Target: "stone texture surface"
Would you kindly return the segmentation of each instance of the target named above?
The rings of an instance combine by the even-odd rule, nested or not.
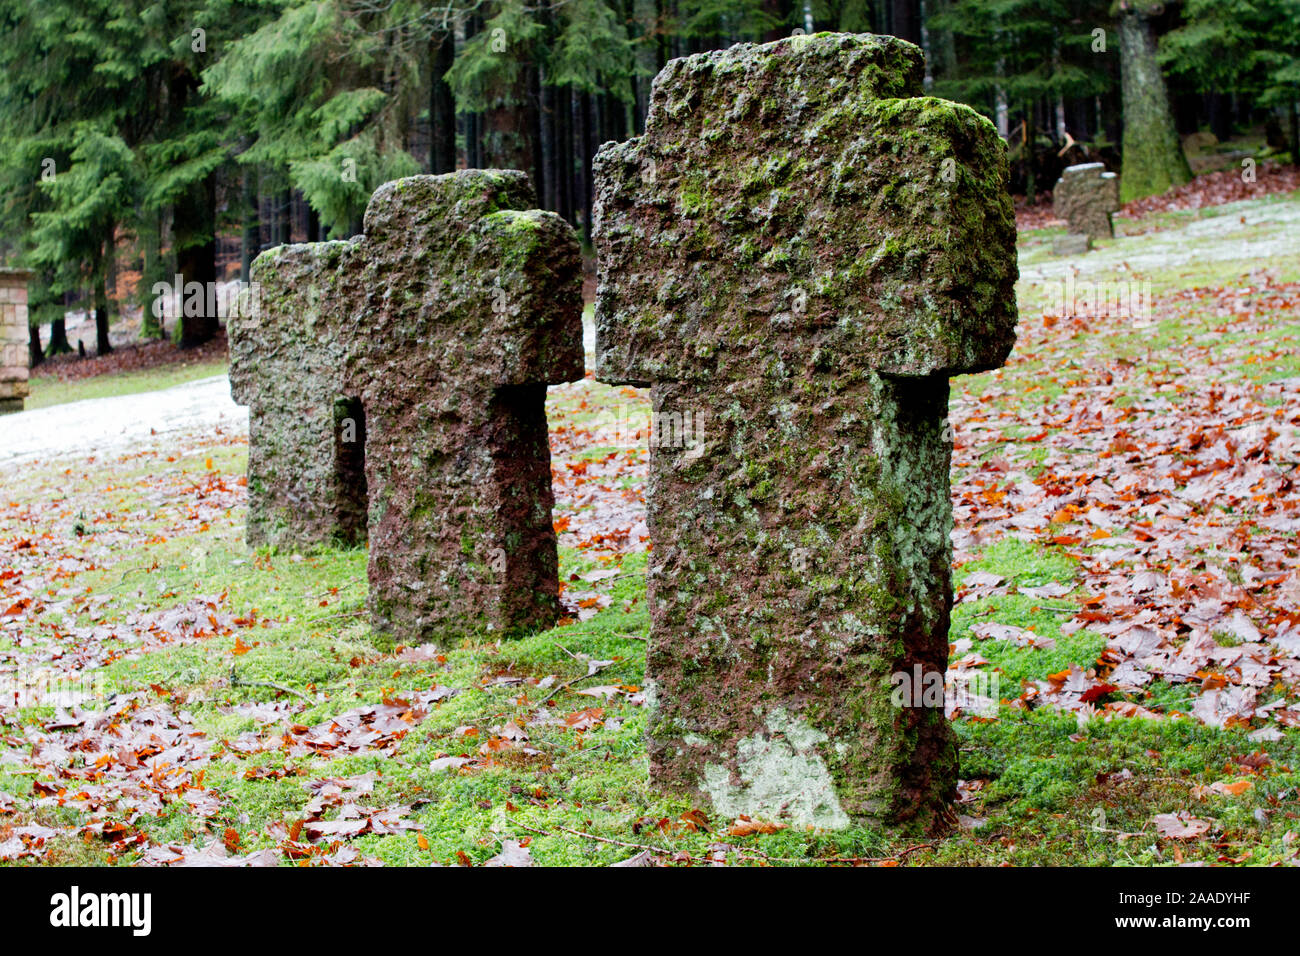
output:
[[[717,810],[833,827],[864,820],[928,828],[955,791],[957,754],[942,708],[897,708],[891,702],[891,673],[945,669],[950,607],[948,375],[998,367],[1014,343],[1015,232],[1002,145],[990,123],[968,108],[922,95],[922,58],[918,48],[890,37],[821,34],[672,60],[655,80],[646,134],[627,143],[605,145],[597,156],[597,377],[605,382],[651,384],[655,415],[680,414],[702,423],[702,447],[653,447],[649,484],[652,715],[648,732],[652,782],[668,790],[706,796]]]
[[[1057,217],[1068,221],[1070,233],[1084,235],[1092,239],[1112,238],[1114,234],[1111,214],[1120,208],[1119,179],[1115,174],[1106,172],[1103,163],[1073,165],[1064,170],[1053,191],[1053,205]]]
[[[29,393],[29,340],[27,298],[27,282],[31,274],[25,270],[11,269],[0,269],[0,414],[22,411],[24,400]]]
[[[1091,237],[1083,233],[1071,233],[1054,239],[1052,245],[1052,254],[1060,256],[1066,256],[1083,254],[1091,250]]]
[[[295,548],[369,540],[369,602],[374,626],[403,640],[445,641],[475,632],[519,633],[553,624],[559,609],[549,450],[544,406],[546,385],[582,378],[580,252],[571,227],[557,216],[538,210],[523,172],[476,170],[399,180],[379,187],[367,207],[364,236],[352,240],[280,247],[258,256],[252,276],[259,308],[230,321],[232,394],[250,407],[249,542]]]

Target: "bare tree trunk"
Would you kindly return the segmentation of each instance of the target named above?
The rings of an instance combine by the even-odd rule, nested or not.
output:
[[[648,109],[651,78],[661,69],[661,38],[655,33],[658,14],[656,0],[633,0],[634,17],[638,25],[640,33],[635,54],[636,74],[633,78],[635,85],[635,134],[643,132]]]
[[[182,304],[180,346],[185,349],[196,347],[211,339],[218,327],[218,320],[214,310],[209,309],[207,291],[216,281],[216,176],[210,175],[202,181],[195,184],[177,206],[176,246],[177,252],[177,269],[188,289],[197,283],[203,290],[203,302],[197,308],[184,289],[180,290]],[[184,222],[184,232],[179,224]]]
[[[67,354],[73,351],[66,334],[66,320],[62,314],[51,322],[51,334],[50,341],[46,349],[46,356],[50,357],[60,354]]]
[[[117,260],[117,244],[116,225],[109,232],[105,249],[104,276],[107,289],[107,296],[108,306],[111,311],[117,311],[120,315],[120,307],[117,295],[117,279],[118,275]]]
[[[456,122],[454,97],[444,78],[454,63],[455,49],[454,37],[448,33],[440,37],[434,37],[430,45],[431,54],[429,107],[431,144],[430,149],[430,172],[437,174],[452,172],[456,167]]]
[[[143,217],[141,236],[143,251],[143,266],[140,288],[142,311],[141,337],[148,339],[162,338],[165,334],[163,322],[154,312],[156,298],[152,292],[156,282],[172,282],[173,276],[165,267],[162,250],[164,224],[168,216],[164,210],[147,210]]]
[[[891,33],[901,39],[920,45],[921,41],[920,21],[917,0],[890,0],[889,8]]]
[[[590,246],[592,239],[592,217],[593,201],[592,162],[594,155],[594,136],[592,125],[591,94],[580,93],[580,127],[581,161],[579,165],[579,172],[581,187],[579,192],[582,198],[583,208],[582,232],[584,244]]]
[[[540,182],[537,184],[540,206],[560,213],[562,206],[558,185],[559,162],[556,138],[557,90],[546,83],[546,76],[543,67],[539,77],[541,102],[539,143],[541,156]]]
[[[241,277],[244,282],[250,282],[251,264],[260,251],[260,222],[258,196],[258,168],[253,165],[243,167],[240,198],[242,208],[241,251]]]
[[[96,356],[103,356],[113,351],[109,335],[109,298],[107,292],[106,276],[102,274],[96,279],[94,291],[94,299],[96,334]]]
[[[108,227],[98,248],[92,264],[93,286],[93,303],[96,334],[96,356],[103,356],[113,351],[109,335],[109,324],[110,312],[108,288],[108,277],[116,229],[114,224]]]
[[[572,95],[571,88],[565,87],[558,90],[556,98],[557,139],[560,167],[557,173],[557,184],[559,188],[559,211],[562,217],[571,223],[576,223],[573,183],[574,152],[573,147],[572,118]]]
[[[37,324],[33,323],[29,325],[29,366],[34,368],[43,362],[45,359],[40,337],[40,329]]]
[[[292,214],[292,202],[293,196],[291,188],[287,187],[280,192],[277,202],[276,213],[277,231],[280,246],[293,243]]]
[[[1289,105],[1289,148],[1291,165],[1300,166],[1300,103],[1293,99]]]
[[[1122,147],[1121,198],[1124,202],[1164,192],[1170,188],[1190,181],[1192,176],[1175,127],[1165,83],[1156,58],[1156,44],[1151,22],[1142,7],[1157,5],[1128,0],[1121,4],[1118,25],[1120,47],[1124,129]]]

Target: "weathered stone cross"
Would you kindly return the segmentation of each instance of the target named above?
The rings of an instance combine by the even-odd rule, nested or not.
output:
[[[369,539],[369,604],[374,625],[407,641],[445,641],[475,632],[516,633],[549,626],[558,615],[558,574],[545,400],[546,386],[582,378],[580,253],[573,231],[559,216],[537,210],[525,174],[513,171],[479,170],[398,180],[377,189],[366,211],[364,236],[350,241],[283,246],[260,255],[253,269],[253,307],[230,321],[231,379],[235,399],[250,406],[248,542],[296,548]]]
[[[606,145],[597,156],[597,379],[652,387],[653,411],[704,422],[703,447],[653,448],[647,502],[652,545],[649,573],[652,625],[647,663],[654,704],[649,731],[652,782],[669,790],[704,795],[717,811],[833,827],[868,820],[929,826],[956,788],[956,746],[942,706],[922,706],[920,690],[897,707],[898,675],[944,674],[951,603],[948,377],[1000,366],[1014,344],[1016,249],[1003,146],[990,123],[966,107],[922,95],[921,51],[891,37],[816,34],[671,61],[655,80],[646,133],[628,143]]]
[[[1085,235],[1092,239],[1108,239],[1114,236],[1111,214],[1120,209],[1118,175],[1106,171],[1103,163],[1089,163],[1066,167],[1053,190],[1053,204],[1056,215],[1068,221],[1070,235]]]

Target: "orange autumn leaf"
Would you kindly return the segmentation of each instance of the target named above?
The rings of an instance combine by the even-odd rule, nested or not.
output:
[[[742,814],[732,825],[726,833],[731,836],[740,837],[758,834],[770,834],[778,832],[786,828],[787,825],[765,821],[754,821]]]
[[[709,831],[708,819],[704,812],[698,809],[692,809],[681,814],[679,818],[686,829],[692,832],[699,830]]]

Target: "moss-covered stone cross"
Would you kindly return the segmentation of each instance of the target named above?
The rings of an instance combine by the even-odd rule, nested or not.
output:
[[[1000,366],[1014,343],[1016,251],[1003,145],[989,122],[964,106],[922,95],[922,56],[916,47],[890,37],[821,34],[691,56],[670,62],[655,80],[645,135],[597,154],[597,379],[652,387],[653,410],[661,420],[694,421],[693,443],[653,447],[648,489],[651,713],[648,733],[653,784],[708,799],[718,813],[834,827],[865,821],[931,826],[955,789],[958,754],[941,702],[899,696],[901,675],[943,679],[951,608],[948,377]]]
[[[390,181],[375,192],[366,210],[364,235],[351,240],[277,247],[259,256],[253,267],[253,307],[230,321],[231,381],[235,400],[250,406],[248,542],[300,549],[331,542],[369,543],[369,605],[374,625],[404,641],[445,641],[488,631],[506,635],[549,626],[558,617],[558,573],[545,402],[546,385],[582,378],[580,253],[572,228],[559,217],[539,209],[523,172],[479,170]]]

